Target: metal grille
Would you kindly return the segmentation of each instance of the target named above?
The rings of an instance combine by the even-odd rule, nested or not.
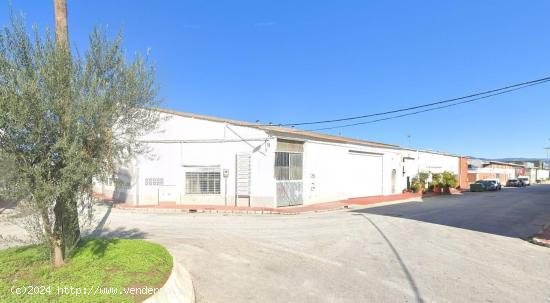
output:
[[[276,183],[277,199],[277,206],[280,207],[297,205],[301,205],[303,203],[303,199],[302,195],[303,191],[303,183],[300,181],[279,181]]]
[[[282,139],[278,138],[280,139],[277,139],[277,151],[286,152],[302,153],[303,149],[304,143],[299,141],[295,141]]]
[[[303,153],[275,152],[275,180],[301,180],[303,172]]]
[[[162,178],[145,178],[145,185],[148,186],[152,186],[150,185],[156,186],[160,186],[164,185],[164,179]]]
[[[220,184],[221,174],[219,170],[215,171],[206,171],[186,172],[186,194],[220,194]]]

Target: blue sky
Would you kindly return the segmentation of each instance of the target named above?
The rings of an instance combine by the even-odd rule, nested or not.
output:
[[[156,64],[160,93],[166,108],[243,120],[279,123],[320,120],[373,113],[454,97],[550,75],[550,1],[260,1],[69,1],[69,34],[74,47],[86,49],[87,35],[95,25],[107,26],[112,35],[122,30],[128,54],[150,50],[150,57]],[[550,145],[550,83],[548,83],[484,101],[384,122],[329,131],[327,133],[408,146],[408,134],[413,147],[484,157],[546,157],[543,147]],[[12,0],[14,11],[24,13],[27,24],[53,27],[53,1],[34,1]],[[0,25],[8,22],[8,0],[0,5]]]

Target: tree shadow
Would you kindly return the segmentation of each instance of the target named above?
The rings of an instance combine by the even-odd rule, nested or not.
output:
[[[119,227],[115,229],[110,229],[108,228],[101,230],[93,235],[96,237],[101,238],[114,238],[137,239],[144,239],[147,235],[147,233],[136,228],[127,229],[122,227]]]
[[[101,233],[110,215],[112,208],[112,204],[108,203],[109,204],[105,203],[105,205],[107,208],[107,210],[103,217],[98,223],[98,224],[91,234],[92,236],[96,236]]]
[[[128,229],[121,227],[112,230],[108,229],[103,229],[93,233],[93,237],[88,237],[84,239],[82,245],[89,248],[94,255],[100,257],[104,256],[105,252],[108,248],[110,246],[118,243],[120,239],[145,239],[147,233],[144,232],[136,228]]]

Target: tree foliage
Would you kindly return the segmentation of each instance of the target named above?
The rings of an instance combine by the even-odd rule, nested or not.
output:
[[[89,47],[83,56],[75,56],[62,46],[56,44],[49,30],[42,34],[36,30],[31,34],[27,33],[20,18],[12,18],[11,24],[0,31],[0,162],[6,169],[2,173],[4,186],[0,186],[0,191],[18,194],[31,212],[40,228],[39,239],[53,248],[59,240],[65,256],[78,239],[79,221],[70,214],[85,208],[82,203],[90,194],[94,180],[104,180],[133,155],[144,151],[144,146],[137,139],[156,126],[159,116],[153,111],[146,109],[157,106],[158,102],[153,68],[140,55],[128,63],[121,48],[121,35],[111,41],[101,30],[94,30],[89,36]],[[77,239],[62,238],[68,232]]]

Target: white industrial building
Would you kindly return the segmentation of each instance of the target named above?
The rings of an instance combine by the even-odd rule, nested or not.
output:
[[[275,207],[317,203],[342,200],[350,198],[399,194],[406,188],[409,181],[421,171],[439,173],[447,170],[460,175],[460,157],[436,152],[412,150],[393,145],[365,141],[291,129],[166,110],[160,110],[162,118],[158,129],[142,139],[150,148],[151,152],[136,159],[132,165],[120,171],[113,181],[95,186],[95,191],[133,205],[153,205],[166,203],[192,205],[225,205]]]

